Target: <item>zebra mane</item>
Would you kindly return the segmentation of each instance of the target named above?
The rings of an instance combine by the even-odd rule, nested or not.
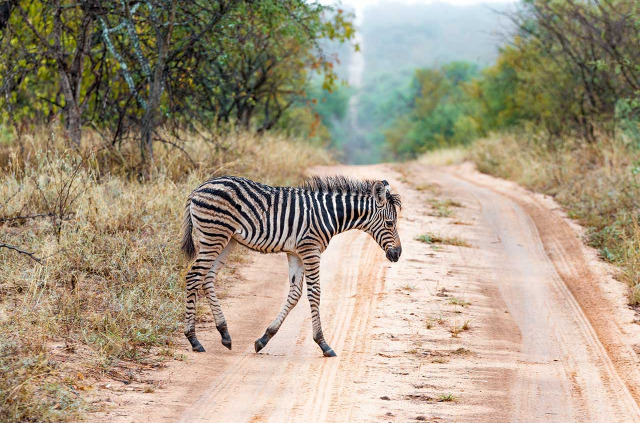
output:
[[[371,195],[372,190],[375,180],[359,180],[353,179],[340,175],[330,176],[325,177],[313,176],[307,179],[302,183],[301,188],[314,192],[329,193],[356,194]],[[388,189],[386,193],[387,200],[394,206],[400,208],[402,207],[400,194],[392,194]]]

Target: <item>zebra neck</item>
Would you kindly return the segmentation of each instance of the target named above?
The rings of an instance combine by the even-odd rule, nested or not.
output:
[[[343,231],[354,229],[365,230],[368,226],[370,222],[370,218],[374,211],[374,201],[371,197],[360,195],[352,195],[351,198],[347,197],[346,200],[350,205],[353,204],[353,213],[346,213],[345,220],[346,223]],[[354,200],[351,204],[350,200]]]
[[[325,233],[331,237],[348,230],[355,229],[366,230],[374,207],[372,198],[361,194],[328,194],[322,199],[319,220],[325,228]]]

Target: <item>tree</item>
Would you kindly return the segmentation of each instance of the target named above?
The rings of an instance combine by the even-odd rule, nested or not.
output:
[[[594,140],[596,127],[607,130],[613,129],[610,123],[614,122],[616,106],[619,100],[636,97],[640,91],[640,52],[637,48],[640,38],[637,26],[640,19],[640,5],[632,0],[555,1],[549,0],[526,0],[521,11],[511,16],[519,30],[513,46],[523,57],[536,55],[536,63],[525,63],[523,70],[532,78],[538,78],[543,74],[560,76],[561,80],[554,83],[557,88],[562,81],[564,87],[570,88],[559,94],[556,100],[563,103],[570,99],[571,107],[554,108],[567,110],[562,116],[569,116],[574,128],[587,140]],[[557,121],[552,124],[559,130],[566,126],[566,122]],[[552,86],[548,92],[555,91]]]
[[[327,57],[319,43],[322,38],[345,42],[353,37],[352,16],[329,7],[300,0],[266,0],[258,2],[235,0],[197,1],[157,0],[134,1],[114,0],[95,0],[79,2],[26,0],[6,3],[9,18],[0,40],[0,76],[1,80],[0,115],[3,121],[51,123],[61,114],[70,142],[76,146],[80,145],[83,126],[90,125],[112,139],[112,144],[119,148],[125,141],[136,140],[143,163],[153,161],[153,142],[168,142],[157,128],[180,129],[198,126],[239,126],[246,129],[264,131],[273,129],[295,100],[305,95],[311,72],[323,75],[325,89],[335,87],[334,57]]]
[[[413,85],[414,93],[410,101],[411,108],[406,114],[398,118],[391,127],[385,132],[388,147],[395,156],[404,158],[411,157],[426,150],[449,145],[454,145],[467,143],[476,137],[478,133],[476,121],[473,117],[477,114],[477,104],[472,101],[466,88],[474,76],[478,75],[478,70],[476,66],[466,62],[454,62],[437,69],[424,69],[416,71]]]
[[[98,1],[88,1],[71,5],[64,4],[59,0],[54,1],[28,1],[8,3],[4,8],[11,13],[2,36],[2,53],[10,58],[2,68],[3,89],[6,97],[12,96],[7,102],[14,106],[19,98],[13,91],[22,88],[21,92],[29,101],[38,100],[48,103],[46,107],[34,108],[36,112],[41,111],[54,112],[58,108],[63,111],[65,128],[72,146],[79,146],[83,121],[82,116],[89,97],[97,86],[85,77],[85,72],[90,65],[87,58],[91,56],[93,27],[99,8]],[[56,84],[44,83],[39,78],[55,79]]]

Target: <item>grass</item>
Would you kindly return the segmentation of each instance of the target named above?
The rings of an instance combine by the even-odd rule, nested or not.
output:
[[[303,171],[310,165],[328,162],[328,158],[320,149],[275,135],[255,136],[242,133],[209,140],[213,135],[184,135],[192,140],[183,146],[186,152],[158,145],[152,167],[142,168],[133,150],[114,150],[88,130],[81,151],[67,150],[61,138],[40,128],[33,134],[23,136],[19,143],[14,139],[3,139],[0,146],[0,243],[14,245],[38,259],[4,248],[0,249],[0,422],[77,420],[88,409],[74,389],[78,371],[96,377],[123,374],[121,366],[130,366],[172,356],[174,337],[182,328],[185,263],[178,251],[179,230],[185,200],[190,191],[207,178],[223,174],[236,174],[273,184],[291,184],[299,182]],[[209,309],[203,301],[198,309]]]
[[[428,199],[433,211],[429,214],[438,217],[450,217],[454,216],[454,211],[450,208],[455,207],[459,208],[464,206],[457,201],[449,199]]]
[[[414,187],[417,191],[421,191],[428,192],[432,194],[439,194],[441,190],[440,185],[433,183],[421,183],[414,186]]]
[[[439,396],[437,401],[440,402],[457,402],[458,400],[458,398],[452,394],[450,393],[444,393],[440,395]]]
[[[464,240],[458,237],[447,237],[436,234],[429,232],[424,234],[417,237],[416,240],[428,244],[437,244],[450,245],[464,247],[471,247],[471,244]]]
[[[621,270],[619,277],[629,285],[629,305],[640,306],[640,226],[638,222],[638,211],[640,207],[640,184],[638,180],[640,173],[640,150],[631,146],[626,140],[601,137],[593,143],[572,140],[556,141],[542,140],[527,134],[518,136],[506,135],[476,142],[471,149],[470,156],[480,171],[512,180],[530,189],[550,195],[566,208],[569,216],[579,221],[587,230],[589,244],[599,250],[602,258],[619,266]]]
[[[442,326],[445,322],[445,318],[441,315],[440,315],[436,317],[428,317],[425,322],[425,325],[427,329],[432,329],[435,322],[436,323]]]
[[[457,338],[461,332],[467,331],[471,329],[470,322],[469,320],[465,320],[462,324],[463,325],[455,324],[451,324],[449,327],[449,333],[450,331],[452,337]]]
[[[463,221],[459,220],[457,220],[453,222],[454,225],[469,226],[474,225],[470,222]]]
[[[433,324],[435,321],[435,319],[431,318],[427,318],[425,322],[425,326],[427,329],[431,329],[433,328]]]
[[[474,355],[474,353],[472,351],[467,349],[463,347],[461,347],[457,349],[452,351],[451,353],[455,355]]]
[[[445,148],[434,150],[427,153],[420,157],[419,161],[421,164],[435,166],[447,166],[460,164],[466,160],[468,156],[468,150],[464,147],[448,147]]]
[[[455,297],[451,297],[449,300],[449,304],[463,307],[468,306],[471,304],[471,303],[463,299],[462,299]]]

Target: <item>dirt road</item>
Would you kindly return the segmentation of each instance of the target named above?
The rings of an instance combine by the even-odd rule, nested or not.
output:
[[[290,315],[278,334],[260,354],[254,354],[253,344],[277,313],[288,289],[286,257],[253,255],[234,278],[222,303],[233,339],[234,351],[225,350],[212,323],[198,324],[199,336],[208,353],[193,354],[182,339],[184,359],[170,362],[165,369],[148,373],[142,383],[125,386],[113,383],[103,390],[112,405],[89,420],[132,422],[356,421],[565,422],[640,422],[640,365],[635,349],[640,341],[640,331],[632,312],[625,307],[624,287],[612,278],[613,270],[599,261],[594,252],[582,245],[580,229],[565,218],[551,200],[527,192],[507,182],[479,174],[467,165],[443,168],[413,164],[402,169],[386,166],[321,168],[314,171],[326,174],[340,173],[362,178],[385,178],[402,196],[404,206],[399,227],[404,255],[396,265],[386,261],[383,252],[368,235],[353,231],[336,237],[324,255],[321,270],[323,328],[338,358],[324,359],[312,339],[308,301],[302,300]],[[415,239],[427,233],[426,243]]]

